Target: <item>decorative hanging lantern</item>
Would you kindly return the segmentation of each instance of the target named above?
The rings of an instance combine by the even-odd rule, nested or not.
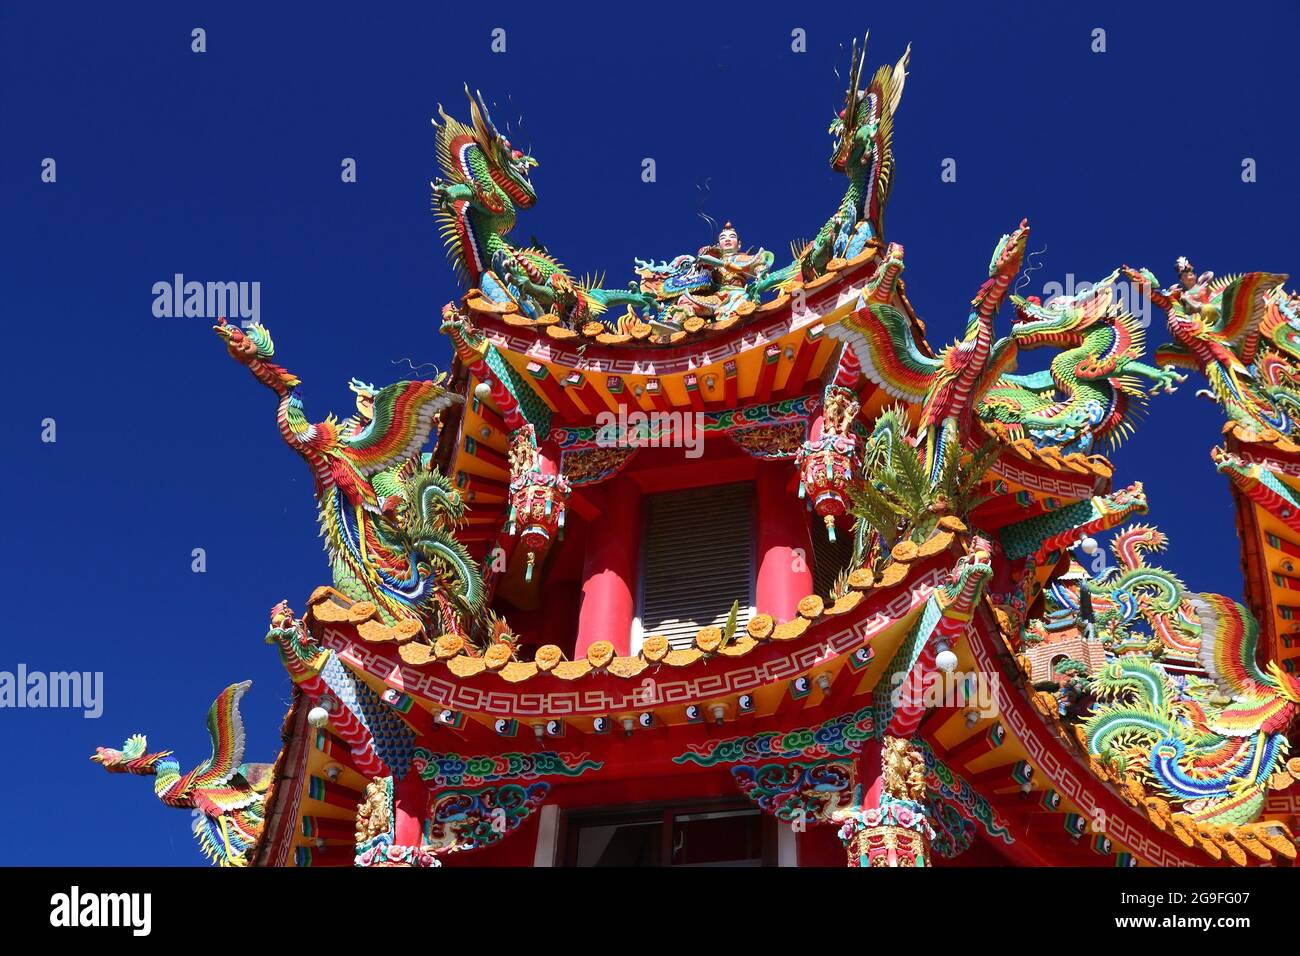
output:
[[[831,384],[825,389],[822,431],[818,439],[804,442],[796,457],[796,464],[800,472],[799,498],[808,500],[812,508],[824,520],[829,541],[835,541],[835,520],[849,510],[849,488],[860,477],[861,441],[851,430],[861,406],[851,389]]]
[[[544,475],[534,472],[519,476],[511,481],[511,506],[506,533],[518,536],[520,542],[527,552],[526,581],[531,581],[538,556],[544,554],[551,541],[562,535],[567,499],[571,488],[563,475]]]
[[[569,482],[562,474],[542,474],[533,425],[525,425],[514,433],[509,453],[511,471],[510,494],[510,509],[505,533],[517,537],[528,555],[524,581],[532,581],[538,557],[544,554],[551,542],[562,535],[567,500],[570,492]]]

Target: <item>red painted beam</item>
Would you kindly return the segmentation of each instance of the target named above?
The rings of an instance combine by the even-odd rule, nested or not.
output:
[[[943,706],[930,708],[913,734],[931,741],[936,751],[943,752],[943,747],[933,738],[937,731],[960,709],[954,706]]]
[[[832,682],[830,693],[826,695],[823,704],[829,711],[834,712],[850,709],[849,701],[855,694],[861,675],[861,671],[855,671],[850,667],[845,665],[840,668]]]
[[[987,728],[958,745],[947,755],[946,762],[958,763],[963,766],[990,752],[1000,746],[1006,736],[1005,729],[996,721]]]
[[[985,787],[1002,787],[1017,786],[1021,783],[1013,778],[1013,773],[1021,762],[1010,762],[1010,763],[998,765],[977,773],[964,775],[970,784],[983,792]]]
[[[738,369],[737,362],[733,359],[724,362],[724,405],[728,408],[736,408],[739,402],[738,391]]]
[[[824,329],[820,324],[810,330],[798,349],[789,374],[781,390],[783,396],[802,393],[804,386],[808,379],[812,363],[820,347],[822,333]]]
[[[301,834],[306,837],[330,840],[346,840],[350,844],[355,842],[356,820],[344,818],[330,818],[307,815],[301,818]]]
[[[665,392],[659,379],[652,377],[645,380],[644,392],[654,410],[661,411],[671,411],[674,407]]]
[[[313,729],[315,748],[333,761],[345,767],[361,773],[354,762],[353,754],[348,744],[324,729]]]
[[[690,405],[692,409],[698,412],[703,412],[705,408],[705,403],[701,391],[698,376],[694,373],[687,373],[683,379]]]
[[[553,375],[545,364],[534,361],[527,363],[526,371],[533,380],[537,387],[554,408],[556,413],[562,420],[573,421],[582,419],[585,415]]]
[[[506,455],[494,449],[481,440],[477,439],[472,436],[466,435],[464,439],[464,446],[466,453],[486,463],[503,470],[509,473],[509,463]]]
[[[624,379],[617,375],[608,375],[605,379],[605,390],[616,404],[628,404],[631,410],[639,409],[639,405],[627,391]]]
[[[462,496],[468,503],[472,504],[478,501],[485,501],[489,502],[503,500],[508,496],[508,483],[461,471],[457,471],[455,483]]]
[[[767,403],[770,399],[773,385],[782,352],[781,348],[778,344],[774,343],[767,346],[763,355],[763,365],[761,369],[753,397],[756,404]]]
[[[362,798],[362,793],[338,783],[331,782],[324,778],[313,775],[309,779],[309,784],[307,794],[309,798],[332,805],[353,810],[358,806]]]
[[[470,408],[491,427],[496,430],[508,434],[509,429],[501,415],[494,409],[474,395],[471,399]]]
[[[586,418],[591,418],[603,412],[611,410],[617,411],[614,402],[606,403],[589,378],[582,373],[574,371],[566,376],[562,383],[566,393],[572,396],[586,408]]]
[[[1265,532],[1264,537],[1268,546],[1285,554],[1292,557],[1300,558],[1300,546],[1297,545],[1270,532]]]

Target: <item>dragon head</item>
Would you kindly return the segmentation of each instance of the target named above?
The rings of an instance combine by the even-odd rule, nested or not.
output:
[[[1102,518],[1107,519],[1104,526],[1108,528],[1113,527],[1127,515],[1147,512],[1148,502],[1142,482],[1138,481],[1126,487],[1118,489],[1107,495],[1094,497],[1093,502]]]
[[[1009,279],[1015,276],[1020,270],[1030,229],[1027,219],[1022,219],[1016,230],[1001,237],[990,260],[988,274],[990,278],[1001,275]]]
[[[1118,318],[1118,313],[1114,307],[1114,282],[1117,272],[1071,296],[1058,295],[1043,303],[1037,296],[1023,297],[1011,295],[1014,313],[1011,335],[1021,349],[1048,345],[1067,348],[1079,345],[1088,331],[1100,323]]]
[[[102,747],[98,747],[90,759],[99,764],[107,771],[115,773],[129,773],[139,775],[154,775],[160,762],[171,756],[170,750],[146,754],[147,738],[142,734],[136,734],[128,738],[121,750]]]
[[[359,416],[366,423],[372,422],[374,415],[374,402],[378,389],[372,384],[366,383],[354,377],[349,381],[349,387],[356,395],[356,408]]]
[[[992,297],[997,297],[995,301],[999,302],[1011,280],[1020,270],[1030,229],[1027,219],[1023,219],[1018,227],[1010,233],[1002,236],[996,246],[989,265],[988,277],[972,300],[972,306],[978,308]]]
[[[469,104],[474,137],[488,161],[490,174],[496,185],[505,191],[518,206],[528,208],[534,205],[537,197],[530,180],[529,170],[539,165],[537,160],[512,146],[511,142],[496,128],[481,94],[477,90],[472,94],[466,84],[465,91]]]
[[[1122,567],[1141,564],[1141,552],[1161,552],[1167,547],[1168,539],[1165,533],[1150,525],[1135,523],[1117,532],[1110,542],[1110,549]]]
[[[281,600],[272,609],[270,613],[270,620],[272,629],[281,629],[293,627],[296,622],[295,614],[286,600]]]
[[[850,55],[850,70],[844,105],[830,125],[828,131],[835,139],[830,165],[836,172],[847,173],[858,167],[877,166],[889,157],[889,127],[902,95],[911,46],[893,67],[883,65],[865,88],[861,86],[866,53],[867,40],[865,36],[861,50],[854,39]],[[881,148],[886,155],[876,155]]]
[[[865,61],[867,43],[865,37],[860,53],[855,38],[851,48],[849,77],[844,106],[832,121],[828,131],[835,139],[831,160],[831,167],[838,172],[845,172],[851,164],[864,165],[868,162],[879,116],[879,104],[872,92],[860,88],[861,76]]]
[[[1147,295],[1155,305],[1168,313],[1182,296],[1182,288],[1177,288],[1168,292],[1162,291],[1159,281],[1155,274],[1145,267],[1135,269],[1124,264],[1119,271],[1139,292]]]
[[[257,323],[252,323],[246,328],[231,324],[224,318],[219,318],[213,329],[225,342],[228,350],[233,358],[246,365],[255,360],[264,361],[273,358],[275,353],[274,346],[270,333],[265,327]]]

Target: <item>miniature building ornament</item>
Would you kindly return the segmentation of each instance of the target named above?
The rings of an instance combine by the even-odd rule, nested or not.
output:
[[[191,771],[138,735],[93,757],[108,772],[153,776],[159,800],[194,811],[200,850],[222,866],[841,864],[857,867],[941,866],[953,860],[1022,865],[1291,865],[1300,761],[1288,755],[1300,694],[1293,560],[1300,556],[1300,301],[1274,272],[1216,276],[1177,258],[1173,285],[1126,264],[1076,295],[1019,296],[1030,227],[1023,219],[995,244],[987,269],[970,272],[972,299],[922,323],[902,281],[906,253],[883,218],[896,172],[892,145],[911,52],[867,75],[865,46],[854,45],[845,100],[829,127],[844,197],[818,230],[783,257],[745,243],[730,221],[697,253],[635,261],[624,286],[581,279],[546,247],[517,239],[519,217],[543,220],[533,158],[501,134],[482,95],[466,89],[468,122],[437,110],[431,210],[465,293],[440,312],[453,363],[445,374],[378,387],[354,378],[355,413],[311,416],[266,327],[217,323],[226,352],[276,397],[265,412],[310,470],[330,577],[313,594],[272,608],[267,635],[294,687],[275,764],[246,763],[239,703],[249,682],[227,686],[208,712],[213,753]],[[1243,540],[1246,605],[1204,590],[1157,566],[1170,542],[1142,519],[1148,498],[1104,456],[1134,432],[1142,405],[1174,393],[1192,376],[1224,410],[1223,440],[1206,463],[1225,475]],[[1148,330],[1125,309],[1127,281],[1166,315],[1163,330]]]

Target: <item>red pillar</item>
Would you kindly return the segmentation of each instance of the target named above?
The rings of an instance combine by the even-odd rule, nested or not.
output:
[[[399,780],[394,779],[394,842],[400,846],[420,846],[423,842],[422,825],[428,794],[426,787],[416,771],[412,768],[405,777]]]
[[[779,622],[796,616],[798,601],[813,591],[811,542],[803,503],[796,496],[793,484],[798,479],[791,462],[763,461],[758,464],[756,483],[757,514],[756,547],[758,566],[755,603],[758,612],[771,615]]]
[[[538,462],[540,470],[543,475],[554,475],[559,473],[561,453],[557,443],[551,438],[539,444],[538,451]]]
[[[881,793],[883,789],[883,775],[882,760],[883,742],[880,736],[862,742],[862,746],[857,759],[859,783],[861,790],[861,808],[879,806]]]
[[[635,592],[640,548],[641,496],[638,487],[627,478],[617,477],[604,484],[604,512],[593,520],[588,530],[582,580],[582,594],[574,659],[582,659],[591,645],[600,640],[610,641],[618,655],[630,654],[631,629],[635,612]]]

